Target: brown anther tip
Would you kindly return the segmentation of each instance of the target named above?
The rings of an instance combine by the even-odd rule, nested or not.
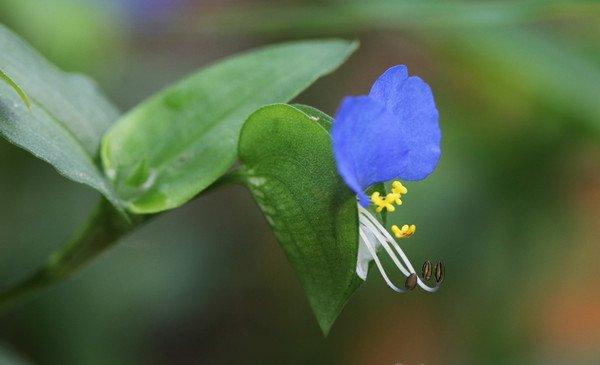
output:
[[[417,276],[415,273],[411,273],[407,278],[405,282],[405,288],[409,290],[412,290],[416,287],[417,283]]]
[[[435,279],[437,283],[441,283],[444,279],[444,266],[442,262],[440,261],[436,264],[435,269]]]
[[[423,265],[422,268],[422,275],[425,280],[429,280],[431,278],[432,274],[432,265],[430,261],[428,260],[426,260]]]

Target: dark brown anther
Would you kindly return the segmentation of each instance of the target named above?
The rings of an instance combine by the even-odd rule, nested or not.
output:
[[[435,269],[435,279],[437,283],[441,283],[444,279],[444,267],[442,262],[440,261],[436,264]]]
[[[405,282],[405,288],[409,290],[412,290],[416,287],[417,283],[417,276],[415,273],[411,273],[407,278]]]
[[[425,280],[429,280],[431,278],[432,274],[432,265],[430,261],[428,260],[426,260],[423,265],[422,268],[422,275]]]

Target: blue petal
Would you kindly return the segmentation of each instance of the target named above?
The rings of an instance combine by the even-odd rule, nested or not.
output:
[[[406,66],[396,66],[386,71],[374,84],[368,96],[348,97],[344,99],[336,114],[332,128],[333,149],[339,173],[347,184],[358,196],[361,204],[365,207],[369,205],[369,199],[364,192],[370,185],[395,179],[408,180],[421,180],[428,176],[437,166],[441,153],[440,147],[441,133],[438,122],[439,116],[430,87],[422,80],[416,76],[409,77]]]
[[[439,161],[441,153],[440,145],[441,139],[441,132],[439,126],[439,115],[431,89],[422,79],[416,76],[409,76],[407,66],[401,65],[390,68],[377,79],[370,92],[369,96],[383,104],[399,119],[399,129],[396,133],[397,138],[402,139],[408,151],[407,155],[402,158],[400,163],[394,165],[395,172],[394,177],[405,180],[422,180],[432,173]]]
[[[400,138],[399,119],[395,116],[381,103],[368,96],[359,96],[357,97],[346,97],[338,110],[332,128],[333,151],[337,164],[338,171],[346,183],[358,196],[361,204],[366,207],[371,202],[364,192],[366,188],[375,183],[389,180],[397,176],[395,167],[409,151],[403,138]]]

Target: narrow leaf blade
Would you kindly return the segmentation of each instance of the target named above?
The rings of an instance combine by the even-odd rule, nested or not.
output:
[[[42,107],[68,130],[91,156],[95,156],[102,136],[105,131],[117,118],[119,114],[117,110],[99,91],[93,81],[81,75],[66,73],[60,70],[46,60],[37,52],[16,35],[0,24],[0,68],[24,90],[32,101]]]
[[[207,68],[152,97],[124,116],[106,135],[101,150],[102,160],[107,173],[113,180],[119,195],[126,202],[130,210],[137,213],[152,213],[174,208],[183,204],[212,183],[229,169],[236,159],[237,141],[242,124],[249,114],[262,105],[290,100],[319,78],[337,68],[356,48],[356,43],[340,40],[294,42],[267,47],[230,58]]]
[[[101,137],[105,130],[117,117],[117,111],[99,92],[91,82],[84,77],[63,72],[52,65],[16,35],[0,24],[0,68],[5,82],[0,82],[0,134],[9,141],[27,150],[37,157],[53,165],[59,173],[71,180],[85,184],[97,190],[107,197],[116,207],[121,206],[110,184],[95,162]]]

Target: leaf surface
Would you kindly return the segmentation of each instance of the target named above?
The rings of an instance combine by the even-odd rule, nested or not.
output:
[[[236,160],[238,136],[243,123],[250,113],[263,105],[291,100],[318,78],[336,69],[357,48],[355,43],[342,40],[320,40],[295,42],[266,47],[229,58],[203,70],[150,98],[128,113],[108,132],[103,142],[101,153],[106,174],[113,180],[119,196],[124,200],[131,211],[138,213],[152,213],[174,208],[183,204],[207,187],[228,170]]]
[[[66,73],[56,68],[18,37],[0,24],[0,68],[5,82],[0,82],[0,134],[11,142],[27,150],[39,158],[53,165],[59,173],[72,180],[89,185],[102,193],[115,205],[119,205],[117,198],[101,170],[95,163],[99,144],[103,133],[118,116],[118,112],[87,78],[78,75]],[[31,107],[27,106],[26,100],[30,101]]]

